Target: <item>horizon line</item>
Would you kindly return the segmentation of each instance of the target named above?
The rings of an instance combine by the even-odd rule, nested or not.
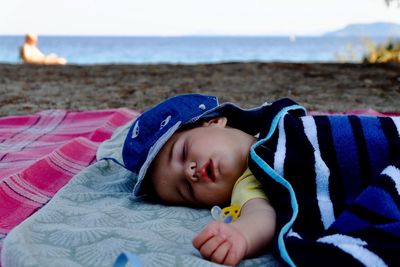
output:
[[[298,34],[300,35],[292,34],[235,34],[237,35],[230,34],[208,34],[168,35],[132,35],[128,34],[124,35],[112,34],[38,34],[39,38],[54,37],[64,37],[68,38],[70,37],[103,38],[168,38],[247,38],[262,38],[266,37],[273,38],[287,38],[294,39],[292,38],[331,37],[339,38],[356,37],[364,38],[367,37],[389,37],[400,38],[400,36],[390,36],[383,34],[378,34],[368,35],[364,34],[344,35],[331,35],[328,33],[324,33],[320,34]],[[25,34],[1,34],[0,32],[0,37],[20,37],[24,38]]]

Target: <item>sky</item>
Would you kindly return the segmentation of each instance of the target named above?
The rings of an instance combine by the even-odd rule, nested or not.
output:
[[[211,35],[318,35],[328,31],[336,30],[352,23],[389,22],[400,23],[400,7],[395,3],[388,7],[383,0],[0,0],[0,35],[21,35],[31,31],[40,35],[101,35],[156,36]]]

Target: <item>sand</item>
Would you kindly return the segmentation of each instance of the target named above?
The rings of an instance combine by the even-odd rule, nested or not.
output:
[[[140,110],[147,108],[170,96],[182,93],[200,93],[217,95],[221,102],[230,101],[245,107],[252,107],[283,97],[290,97],[310,110],[333,111],[341,111],[370,108],[384,112],[400,111],[400,64],[363,65],[359,64],[304,64],[282,63],[239,63],[184,65],[104,65],[82,66],[73,65],[61,66],[41,66],[0,64],[0,116],[26,114],[48,109],[64,109],[72,111],[101,109],[123,107]]]

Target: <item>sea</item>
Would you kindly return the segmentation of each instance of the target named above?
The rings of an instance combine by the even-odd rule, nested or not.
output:
[[[367,38],[363,37],[342,37],[320,36],[297,37],[293,36],[196,36],[174,37],[100,36],[39,36],[38,47],[45,53],[55,53],[67,59],[69,64],[89,65],[99,64],[195,64],[233,62],[360,62],[368,50],[368,44],[377,44],[387,41],[384,37]],[[17,64],[22,63],[19,57],[19,47],[23,44],[24,36],[0,36],[0,63],[6,63]]]

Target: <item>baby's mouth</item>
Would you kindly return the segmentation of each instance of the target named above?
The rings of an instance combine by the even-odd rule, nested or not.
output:
[[[212,160],[210,160],[206,163],[205,163],[201,169],[201,177],[205,180],[203,181],[210,182],[215,182],[215,176],[214,169],[214,165]]]
[[[214,183],[216,179],[215,178],[214,165],[212,160],[210,160],[207,168],[207,173],[210,178]]]

